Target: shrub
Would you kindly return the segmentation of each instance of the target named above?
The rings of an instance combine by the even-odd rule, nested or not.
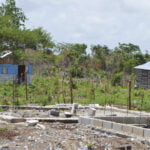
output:
[[[121,82],[123,77],[123,73],[118,73],[114,75],[113,76],[111,80],[111,84],[114,86],[119,85],[121,85]]]

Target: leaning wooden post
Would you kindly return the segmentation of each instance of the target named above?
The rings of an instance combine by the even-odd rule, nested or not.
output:
[[[128,81],[129,85],[128,98],[128,109],[131,110],[131,80]]]
[[[71,100],[70,101],[72,105],[73,103],[73,84],[72,75],[71,71],[69,75],[70,81],[70,98]]]

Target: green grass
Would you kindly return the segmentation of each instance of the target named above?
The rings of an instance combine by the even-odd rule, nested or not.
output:
[[[0,127],[0,131],[4,131],[8,130],[8,127]]]
[[[64,79],[64,83],[62,85],[62,79],[58,76],[53,76],[51,77],[35,77],[33,80],[32,85],[28,85],[27,89],[28,89],[28,97],[26,100],[26,89],[25,85],[16,85],[15,88],[15,98],[13,101],[13,86],[12,82],[2,83],[0,85],[0,104],[5,105],[25,105],[29,103],[34,103],[41,105],[48,105],[65,102],[68,103],[70,102],[70,97],[69,80],[67,77]],[[127,85],[123,87],[117,86],[111,86],[111,85],[108,81],[103,83],[99,84],[88,79],[79,79],[75,78],[73,79],[74,83],[74,87],[73,92],[74,102],[83,104],[96,103],[102,105],[127,105],[128,95],[128,87]],[[133,89],[132,87],[132,97],[131,97],[133,108],[138,110],[145,110],[149,111],[150,109],[150,90],[138,89]]]

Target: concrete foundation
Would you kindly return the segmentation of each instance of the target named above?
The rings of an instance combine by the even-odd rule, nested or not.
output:
[[[91,118],[87,117],[80,117],[79,119],[79,123],[87,125],[90,125],[95,127],[99,127],[101,129],[107,130],[118,133],[125,135],[131,136],[135,136],[141,138],[150,138],[150,129],[146,129],[141,127],[137,127],[133,125],[124,124],[120,123],[112,122],[113,121],[108,121],[100,119]],[[134,117],[133,120],[135,119]]]
[[[118,123],[131,124],[150,124],[150,116],[144,116],[140,117],[136,116],[135,118],[134,116],[130,117],[132,116],[122,117],[118,116],[120,117],[116,116],[108,116],[106,117],[95,117],[96,119],[100,119],[104,120],[111,121]]]

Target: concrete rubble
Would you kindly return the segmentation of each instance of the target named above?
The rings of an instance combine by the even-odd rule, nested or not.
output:
[[[67,105],[63,104],[59,104],[54,106],[45,106],[30,105],[18,108],[11,107],[7,110],[0,112],[0,150],[65,150],[120,150],[124,149],[139,150],[146,150],[150,149],[150,140],[149,138],[150,132],[148,128],[142,128],[142,123],[149,123],[150,117],[149,113],[144,112],[140,112],[128,111],[128,117],[126,111],[113,107],[107,106],[103,107],[96,104],[87,105],[69,104]],[[4,108],[8,108],[6,105]],[[116,116],[112,115],[116,113]],[[124,134],[125,131],[128,134]]]
[[[59,111],[57,111],[53,109],[50,111],[50,115],[59,117]]]
[[[40,121],[36,120],[27,120],[26,122],[26,126],[33,126],[38,125],[36,124]]]
[[[90,107],[88,111],[88,116],[93,117],[95,116],[96,110],[97,109],[93,108]]]

